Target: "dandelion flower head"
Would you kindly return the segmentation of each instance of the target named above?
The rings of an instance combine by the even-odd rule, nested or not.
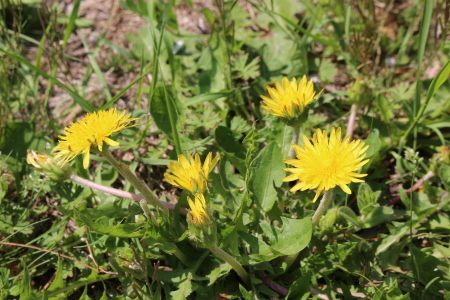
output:
[[[209,223],[210,219],[210,217],[206,209],[206,203],[204,195],[201,193],[196,193],[195,196],[194,201],[189,197],[187,197],[188,202],[191,210],[189,213],[191,215],[191,219],[194,224],[199,225],[205,225]]]
[[[315,202],[323,190],[328,190],[338,186],[347,194],[351,194],[351,191],[347,185],[353,182],[365,182],[361,178],[368,175],[355,172],[359,170],[370,160],[368,159],[364,160],[368,146],[364,145],[361,140],[356,140],[349,142],[350,136],[347,136],[341,141],[341,128],[332,128],[329,139],[325,131],[317,130],[310,141],[304,134],[302,146],[292,144],[296,153],[296,159],[287,159],[283,161],[295,167],[284,169],[292,174],[283,179],[284,182],[298,180],[299,182],[290,191],[300,190],[317,189],[313,202]]]
[[[263,104],[261,107],[270,112],[271,114],[282,118],[289,122],[294,121],[299,118],[304,111],[306,106],[314,101],[315,97],[317,96],[314,90],[314,86],[312,80],[308,81],[306,76],[304,76],[298,84],[296,78],[293,78],[290,82],[285,76],[282,80],[281,86],[276,80],[275,83],[275,88],[271,87],[267,87],[267,91],[270,97],[262,96]]]
[[[92,113],[88,113],[85,117],[74,123],[72,123],[64,129],[64,135],[60,136],[59,144],[53,150],[56,159],[62,164],[70,161],[78,155],[83,154],[83,167],[88,169],[91,148],[98,148],[101,152],[104,143],[110,146],[116,146],[120,144],[108,137],[122,130],[137,125],[130,125],[130,123],[138,118],[130,118],[131,114],[126,114],[126,112],[119,113],[115,108],[107,110]]]
[[[212,157],[211,151],[207,156],[202,166],[200,157],[197,152],[193,158],[189,153],[187,156],[183,155],[178,155],[178,162],[171,162],[167,169],[173,174],[164,174],[166,181],[175,186],[189,191],[194,194],[197,193],[203,193],[206,188],[209,174],[215,166],[220,156],[216,156],[213,160]]]

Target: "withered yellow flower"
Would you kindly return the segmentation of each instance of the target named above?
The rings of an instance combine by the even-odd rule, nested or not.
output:
[[[359,170],[370,160],[368,159],[364,160],[368,146],[364,145],[361,140],[356,140],[349,142],[350,136],[347,136],[341,141],[341,128],[332,128],[329,139],[325,131],[317,130],[311,141],[303,134],[303,144],[300,146],[292,144],[296,153],[296,159],[287,159],[283,161],[295,167],[284,169],[293,173],[282,180],[285,182],[297,180],[299,181],[290,191],[300,190],[317,189],[313,202],[315,202],[323,190],[328,190],[338,186],[347,194],[351,194],[351,191],[347,185],[353,182],[365,182],[359,178],[367,176],[367,174],[360,174],[355,172]]]
[[[199,154],[197,152],[193,158],[189,153],[187,156],[183,155],[178,155],[178,162],[171,162],[168,167],[169,171],[173,174],[164,174],[166,181],[175,186],[189,191],[194,194],[197,193],[203,193],[207,187],[207,183],[209,174],[218,162],[220,156],[216,156],[213,160],[211,151],[207,156],[202,166]]]
[[[26,158],[27,162],[28,163],[32,165],[36,168],[39,169],[43,169],[43,167],[47,165],[50,161],[51,163],[52,158],[46,155],[42,155],[37,153],[37,152],[28,149],[27,160]]]
[[[40,154],[32,150],[28,149],[27,159],[27,163],[31,164],[33,166],[37,169],[41,170],[50,179],[57,182],[62,182],[70,178],[72,174],[72,170],[67,166],[62,166],[56,161],[54,157],[49,156]]]
[[[296,123],[305,118],[304,113],[307,113],[306,106],[314,101],[315,97],[319,95],[320,93],[316,95],[312,80],[308,81],[305,75],[298,84],[296,78],[293,78],[291,82],[285,76],[282,80],[281,86],[276,80],[275,83],[275,88],[271,87],[267,87],[267,91],[270,97],[261,96],[264,104],[260,106],[271,113],[271,114],[282,118],[289,123]]]
[[[211,219],[207,211],[205,198],[203,194],[201,193],[196,193],[195,196],[194,201],[189,197],[187,197],[188,202],[191,210],[189,213],[191,216],[191,221],[196,225],[205,225],[209,223]]]
[[[119,113],[115,107],[110,110],[88,113],[85,117],[74,123],[72,123],[64,129],[64,135],[60,136],[59,144],[53,150],[55,157],[62,165],[72,160],[78,155],[83,154],[83,167],[88,168],[89,164],[91,148],[98,148],[101,152],[104,143],[111,146],[116,146],[120,144],[108,137],[122,130],[137,125],[128,125],[138,118],[130,118],[131,114],[126,114],[126,112]]]

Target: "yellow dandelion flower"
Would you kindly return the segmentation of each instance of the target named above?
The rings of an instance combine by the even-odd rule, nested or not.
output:
[[[209,223],[210,221],[210,217],[206,209],[206,203],[204,195],[201,193],[196,193],[195,196],[194,201],[189,197],[187,197],[188,202],[191,210],[189,213],[191,216],[191,221],[196,225],[205,225]]]
[[[307,113],[306,106],[314,101],[315,97],[319,95],[320,93],[316,95],[312,80],[308,81],[306,76],[304,76],[298,84],[296,78],[293,78],[290,82],[285,76],[282,81],[282,86],[275,80],[275,88],[267,87],[267,90],[270,97],[262,96],[263,104],[261,107],[268,111],[273,115],[280,117],[291,123],[301,121],[298,119],[306,116],[301,116],[303,112]]]
[[[62,164],[70,161],[80,154],[84,154],[83,164],[84,168],[88,168],[91,148],[97,148],[101,151],[104,143],[111,146],[116,146],[120,143],[109,138],[109,136],[122,130],[137,125],[128,125],[138,118],[130,118],[131,114],[126,115],[126,111],[120,113],[114,108],[111,109],[87,114],[83,119],[71,124],[64,129],[64,136],[59,136],[60,140],[59,143],[53,150],[56,159]]]
[[[188,154],[188,156],[182,155],[178,155],[178,162],[171,162],[167,169],[174,174],[164,174],[166,181],[173,185],[191,192],[192,193],[202,193],[206,188],[209,174],[215,166],[220,156],[216,156],[213,160],[211,151],[207,156],[202,166],[199,154],[195,154],[195,158]]]
[[[359,178],[367,176],[367,174],[360,174],[355,172],[362,168],[370,159],[363,160],[366,155],[367,146],[359,140],[349,142],[350,136],[347,136],[341,141],[341,128],[332,128],[329,139],[325,131],[317,130],[310,143],[307,137],[303,134],[303,144],[300,146],[293,144],[297,159],[287,159],[283,162],[295,166],[284,170],[294,173],[283,179],[284,182],[300,180],[295,186],[291,188],[291,191],[313,189],[318,189],[313,202],[315,202],[323,190],[328,190],[338,186],[347,194],[351,194],[351,191],[347,185],[352,182],[365,182]]]

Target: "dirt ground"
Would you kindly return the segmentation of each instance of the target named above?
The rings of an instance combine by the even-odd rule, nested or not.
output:
[[[56,76],[63,83],[78,87],[82,85],[90,66],[88,51],[93,51],[97,48],[99,40],[103,37],[112,43],[121,47],[126,50],[130,50],[133,46],[127,39],[128,34],[139,34],[139,28],[148,24],[146,20],[135,13],[124,9],[118,1],[112,0],[82,0],[79,12],[79,17],[92,21],[93,25],[85,28],[77,28],[69,38],[66,49],[64,49],[65,57],[61,58],[59,67]],[[120,57],[117,50],[107,44],[103,44],[99,49],[95,58],[102,71],[106,83],[113,97],[122,88],[126,87],[139,76],[139,62],[128,60],[126,67],[110,67],[112,57]],[[176,13],[179,27],[197,34],[209,34],[209,29],[201,11],[202,7],[207,7],[213,11],[217,10],[211,1],[194,1],[193,9],[186,5],[181,5],[177,8]],[[73,104],[73,99],[62,89],[55,86],[49,100],[51,110],[61,121],[63,126],[76,119],[78,114],[82,111],[80,107]],[[92,73],[83,92],[85,99],[94,103],[104,103],[104,93],[101,85],[96,75]],[[115,105],[121,109],[131,109],[135,101],[141,101],[142,107],[146,107],[147,100],[145,95],[140,99],[136,99],[136,87],[127,91]],[[74,0],[66,0],[59,2],[60,9],[69,16],[74,7]],[[43,78],[41,82],[43,87],[47,86],[48,82]],[[48,63],[42,67],[46,71],[50,71]],[[150,76],[144,80],[147,86],[150,82]],[[62,114],[67,111],[71,112],[62,118]],[[29,53],[32,57],[36,50]],[[87,49],[83,43],[83,39],[86,43]],[[51,7],[48,2],[46,7]],[[71,105],[74,109],[68,109]]]

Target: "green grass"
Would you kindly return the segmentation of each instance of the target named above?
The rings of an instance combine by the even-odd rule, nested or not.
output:
[[[126,35],[128,47],[106,39],[108,27],[99,33],[96,44],[80,35],[83,26],[93,31],[95,22],[80,18],[81,1],[75,1],[71,14],[66,16],[55,6],[47,7],[38,1],[27,3],[0,1],[0,299],[248,299],[354,299],[450,299],[449,261],[450,189],[450,81],[450,43],[445,35],[450,27],[443,11],[449,6],[443,1],[407,2],[404,7],[393,1],[374,2],[370,1],[213,1],[201,9],[190,1],[121,1],[124,12],[143,18],[147,24]],[[266,86],[284,77],[300,79],[304,75],[316,78],[315,90],[324,92],[309,107],[309,116],[299,131],[310,138],[317,128],[329,132],[332,127],[353,128],[353,139],[362,139],[369,147],[366,155],[371,161],[362,168],[365,183],[352,183],[350,196],[336,187],[331,205],[314,228],[310,221],[320,202],[312,203],[315,191],[289,192],[290,184],[280,181],[287,175],[282,160],[287,158],[294,130],[261,108],[261,95],[266,95]],[[107,194],[71,181],[53,182],[26,162],[27,149],[50,154],[64,128],[63,119],[74,122],[86,113],[122,106],[140,120],[113,138],[121,144],[111,149],[114,156],[144,181],[160,200],[177,204],[167,216],[127,197]],[[209,232],[218,246],[241,265],[250,278],[249,283],[232,262],[204,240],[192,238],[195,232],[186,216],[188,194],[163,181],[168,164],[180,154],[199,153],[203,159],[210,151],[222,157],[209,177],[208,208],[215,221]],[[81,156],[70,163],[74,174],[97,184],[133,194],[137,190],[99,153],[93,153],[89,170],[83,169]],[[186,29],[177,18],[176,9],[190,11],[194,31]],[[72,78],[74,65],[83,69],[83,78]],[[130,80],[117,88],[121,76]],[[73,56],[73,50],[80,50],[84,55]]]

